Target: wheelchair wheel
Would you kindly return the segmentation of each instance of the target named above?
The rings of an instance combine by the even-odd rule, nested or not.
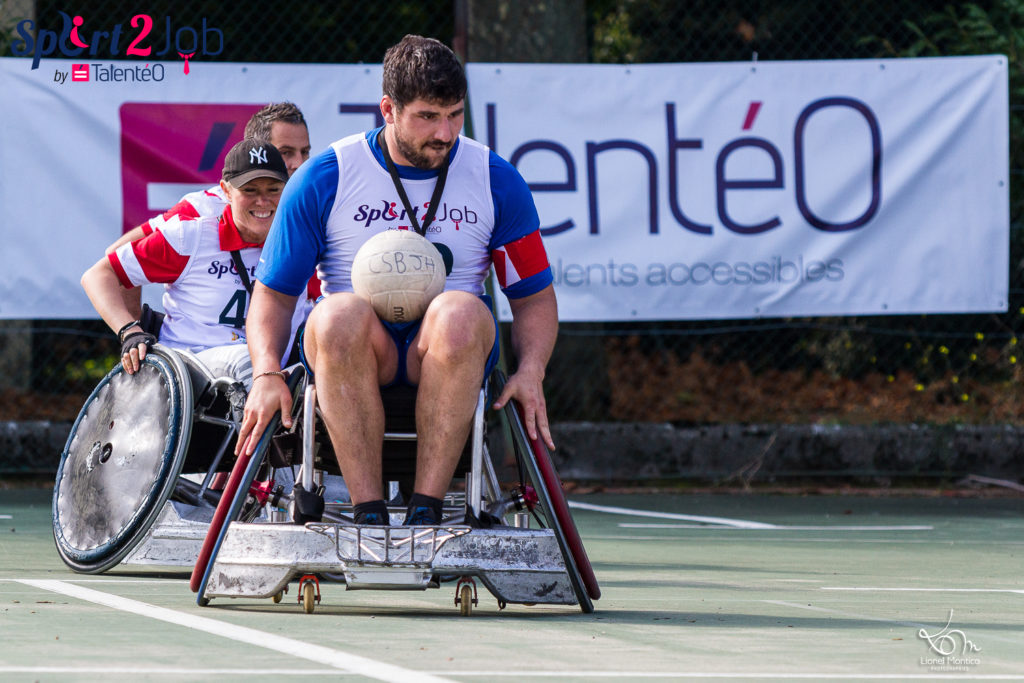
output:
[[[135,375],[126,374],[119,364],[107,374],[90,395],[74,423],[59,464],[52,503],[54,540],[62,560],[76,572],[100,573],[116,565],[143,540],[173,492],[185,458],[191,430],[192,391],[186,368],[177,356],[154,345]]]
[[[547,448],[540,439],[530,439],[523,425],[521,406],[513,401],[505,406],[505,414],[512,432],[517,462],[532,484],[537,496],[537,504],[544,516],[546,524],[554,532],[563,556],[577,600],[583,613],[593,612],[592,600],[600,599],[601,592],[594,571],[568,507],[561,484]],[[495,392],[500,394],[505,382],[505,377],[498,373]]]
[[[231,522],[240,519],[251,486],[269,453],[271,439],[277,432],[281,423],[279,411],[267,426],[251,456],[240,455],[236,461],[218,504],[208,530],[190,578],[190,589],[198,594],[197,601],[198,606],[205,606],[210,602],[204,595],[212,567]],[[296,370],[289,379],[289,385],[294,397],[302,385],[300,374]],[[295,404],[293,400],[293,415]]]

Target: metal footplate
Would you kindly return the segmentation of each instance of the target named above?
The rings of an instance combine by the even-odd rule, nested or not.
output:
[[[428,527],[385,527],[314,523],[304,525],[231,523],[210,574],[204,597],[272,598],[297,576],[321,572],[343,575],[348,589],[414,590],[437,586],[436,577],[476,576],[501,603],[578,604],[560,551],[552,530],[504,527],[477,529],[459,525]]]

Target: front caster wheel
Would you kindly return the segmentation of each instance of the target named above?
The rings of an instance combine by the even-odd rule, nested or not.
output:
[[[315,606],[316,599],[315,590],[315,585],[311,582],[307,582],[303,584],[302,595],[302,602],[305,613],[309,614],[313,613]]]
[[[472,612],[473,596],[472,586],[468,584],[463,584],[460,590],[460,602],[459,607],[461,616],[470,616]]]

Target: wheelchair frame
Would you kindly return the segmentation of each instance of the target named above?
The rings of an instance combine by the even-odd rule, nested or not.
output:
[[[572,518],[548,452],[541,441],[528,439],[518,407],[510,403],[503,411],[503,423],[511,435],[521,480],[517,490],[501,492],[486,441],[488,385],[479,394],[471,431],[463,519],[458,518],[457,507],[447,504],[445,509],[456,514],[437,526],[387,527],[356,525],[350,516],[351,506],[327,506],[324,522],[304,524],[255,524],[236,521],[258,470],[263,466],[279,425],[279,414],[267,428],[251,459],[238,459],[189,582],[201,607],[220,597],[271,598],[278,603],[292,581],[299,579],[299,601],[308,614],[321,599],[319,574],[345,583],[347,589],[411,590],[439,587],[442,579],[457,580],[455,602],[464,616],[478,603],[477,581],[482,582],[503,608],[509,603],[578,605],[583,612],[590,613],[601,592]],[[301,429],[302,465],[299,478],[308,490],[316,488],[315,459],[324,435],[317,432],[316,386],[303,380],[292,404],[302,403],[302,415],[293,421],[293,430]],[[415,433],[385,431],[385,469],[389,443],[415,440]],[[506,381],[498,371],[489,383],[499,393]],[[543,528],[521,527],[531,514]],[[391,513],[399,518],[405,509],[396,508]],[[508,515],[516,525],[505,524]]]
[[[293,428],[285,432],[277,414],[250,458],[230,455],[241,423],[245,389],[229,378],[215,378],[194,355],[155,344],[136,375],[127,375],[118,363],[103,379],[83,405],[62,453],[53,496],[53,533],[61,559],[76,572],[101,573],[119,564],[194,566],[191,585],[201,606],[218,597],[273,597],[278,602],[293,580],[299,581],[299,601],[309,613],[320,599],[319,577],[344,583],[348,589],[425,589],[456,580],[455,603],[466,616],[478,602],[478,581],[504,606],[509,603],[578,605],[587,613],[601,594],[544,443],[527,438],[518,407],[512,402],[488,425],[488,392],[501,393],[505,379],[496,371],[479,394],[470,437],[459,471],[465,474],[465,490],[446,496],[444,523],[433,527],[374,527],[354,525],[350,504],[329,503],[322,522],[299,525],[286,521],[292,496],[273,481],[273,470],[293,463],[283,462],[289,441],[298,441],[302,467],[295,479],[314,491],[328,474],[339,474],[325,429],[317,419],[316,389],[300,366],[292,368],[288,381],[293,394]],[[515,455],[519,477],[517,488],[501,490],[487,438],[506,441]],[[405,424],[385,432],[385,455],[398,444],[413,452],[416,433]],[[404,507],[397,504],[401,483],[390,483],[392,522],[401,523]],[[232,465],[222,492],[213,483],[227,475]],[[541,528],[529,528],[531,515]],[[202,475],[197,482],[182,473]]]

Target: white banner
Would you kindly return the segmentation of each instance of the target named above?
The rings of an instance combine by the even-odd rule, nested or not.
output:
[[[586,65],[469,65],[473,134],[517,166],[534,189],[558,290],[561,318],[565,321],[727,318],[772,316],[1001,311],[1008,305],[1008,144],[1006,59],[999,56],[939,59],[622,66]],[[187,75],[181,62],[108,62],[83,65],[45,58],[34,71],[31,60],[2,58],[0,62],[0,249],[0,318],[95,318],[78,278],[123,230],[164,209],[189,189],[213,185],[227,149],[251,113],[267,102],[293,100],[308,119],[314,154],[335,139],[379,123],[380,65],[191,64]]]
[[[469,65],[474,135],[517,166],[534,191],[555,276],[562,320],[605,321],[988,311],[1006,311],[1008,290],[1008,107],[1006,58],[998,55],[966,58],[619,66],[488,64]]]
[[[4,58],[0,60],[0,178],[0,246],[4,255],[0,276],[0,318],[96,318],[96,314],[80,286],[80,276],[124,230],[172,206],[185,192],[217,184],[227,149],[242,137],[243,126],[254,111],[270,102],[293,101],[307,120],[314,155],[339,137],[380,125],[381,65],[301,65],[193,63],[185,75],[182,62],[109,62],[90,65],[76,82],[72,61],[45,59],[32,71],[31,60]],[[158,303],[161,289],[149,286],[144,299]]]

